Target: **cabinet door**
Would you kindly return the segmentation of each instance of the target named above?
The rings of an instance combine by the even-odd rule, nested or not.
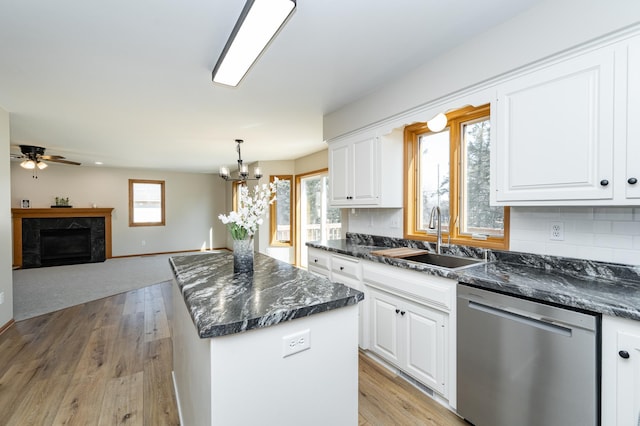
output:
[[[497,115],[494,120],[496,130],[491,142],[496,150],[497,162],[494,170],[496,182],[494,202],[506,204],[510,201],[532,205],[541,204],[535,202],[573,200],[608,200],[613,198],[613,127],[614,55],[613,50],[603,49],[537,70],[500,85],[497,94]]]
[[[348,205],[351,201],[349,197],[353,191],[351,186],[352,182],[351,176],[353,172],[353,168],[351,165],[351,146],[346,143],[338,143],[329,147],[329,167],[330,205]]]
[[[618,333],[617,349],[619,354],[624,350],[628,356],[627,358],[618,358],[617,380],[617,425],[631,425],[635,426],[640,424],[640,335],[623,332]]]
[[[640,198],[640,127],[637,122],[640,112],[640,39],[636,38],[628,47],[627,80],[628,85],[627,92],[627,108],[626,157],[626,172],[625,181],[627,198]]]
[[[367,204],[379,204],[378,191],[377,192],[378,185],[377,178],[380,172],[378,162],[378,142],[377,138],[369,138],[364,140],[358,141],[353,144],[353,185],[354,191],[352,195],[354,204],[358,205]]]
[[[402,307],[404,326],[404,338],[406,350],[404,364],[408,373],[429,387],[443,394],[445,390],[444,376],[445,350],[445,314],[422,306],[408,303]]]
[[[397,300],[391,296],[386,295],[378,291],[372,289],[369,293],[370,297],[370,309],[371,325],[370,336],[371,342],[370,349],[381,357],[398,366],[400,361],[398,351],[398,327],[399,309],[397,305]]]

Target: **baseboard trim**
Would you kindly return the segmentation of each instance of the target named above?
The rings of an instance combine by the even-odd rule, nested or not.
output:
[[[175,371],[172,371],[172,378],[177,407],[178,409],[178,413],[180,425],[184,425],[181,406],[180,401],[176,379],[175,375]]]
[[[0,335],[2,334],[14,324],[16,324],[15,323],[14,319],[12,319],[9,321],[1,327],[0,328]]]
[[[229,251],[229,249],[225,247],[217,248],[207,250],[198,249],[190,250],[181,250],[177,251],[159,252],[149,253],[135,254],[116,256],[110,257],[113,259],[120,258],[141,257],[161,255],[171,254],[186,253],[205,252],[212,251],[216,251],[220,250]]]

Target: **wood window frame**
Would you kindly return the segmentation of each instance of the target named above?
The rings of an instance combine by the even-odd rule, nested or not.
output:
[[[290,187],[289,195],[290,205],[290,232],[289,241],[281,241],[277,239],[277,207],[278,199],[270,205],[270,246],[286,247],[290,247],[294,245],[295,237],[295,218],[294,179],[294,175],[270,175],[270,183],[273,183],[277,179],[281,181],[289,181]]]
[[[165,212],[166,208],[165,201],[165,181],[163,180],[129,179],[129,226],[132,227],[155,226],[165,226]],[[161,220],[157,222],[134,222],[134,193],[133,189],[135,184],[156,184],[160,185],[161,193]]]
[[[509,207],[504,207],[504,233],[502,237],[496,237],[488,236],[486,240],[475,239],[471,236],[460,233],[460,220],[454,219],[460,216],[461,162],[461,123],[484,117],[490,117],[490,103],[477,107],[469,106],[447,113],[448,127],[450,131],[450,193],[449,205],[450,211],[449,229],[447,233],[443,232],[443,243],[448,242],[452,244],[504,250],[509,250],[509,235],[510,211]],[[422,122],[406,126],[404,130],[404,169],[405,173],[404,192],[404,238],[432,242],[436,242],[436,236],[428,233],[418,228],[417,216],[420,196],[417,192],[419,187],[419,160],[419,136],[430,131],[426,122]]]

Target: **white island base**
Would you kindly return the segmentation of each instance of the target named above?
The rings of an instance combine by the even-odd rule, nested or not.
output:
[[[358,425],[358,305],[353,305],[245,332],[210,338],[199,338],[178,287],[174,283],[173,290],[174,311],[173,348],[174,381],[181,423],[185,426],[221,425]],[[283,358],[283,339],[309,330],[310,348]],[[297,344],[304,344],[297,339]]]

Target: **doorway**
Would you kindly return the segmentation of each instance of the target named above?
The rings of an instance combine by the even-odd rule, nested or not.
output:
[[[328,169],[325,169],[296,176],[297,224],[296,264],[306,269],[308,256],[306,242],[313,241],[342,239],[342,226],[341,209],[329,207],[329,186]]]

